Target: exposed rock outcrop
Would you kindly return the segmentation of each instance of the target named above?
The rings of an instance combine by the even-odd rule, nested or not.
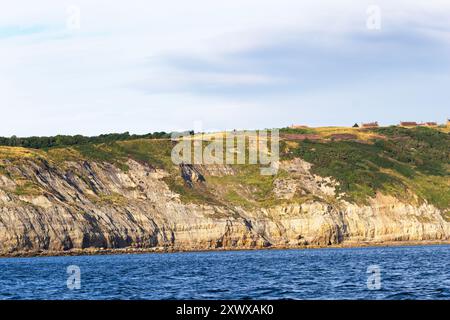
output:
[[[426,203],[416,206],[405,204],[392,197],[379,195],[366,205],[357,205],[340,200],[330,203],[312,199],[302,203],[288,202],[270,207],[245,209],[238,206],[186,203],[166,183],[167,172],[133,160],[128,161],[128,170],[124,171],[111,164],[82,161],[67,162],[62,166],[52,165],[44,160],[28,159],[17,165],[8,164],[7,173],[0,174],[0,253],[6,255],[18,252],[61,251],[73,249],[96,248],[162,248],[178,250],[193,250],[223,248],[290,247],[309,245],[325,246],[350,242],[366,242],[444,240],[450,240],[450,223],[444,220],[441,211]],[[274,181],[274,193],[281,199],[292,199],[295,193],[300,192],[326,197],[334,196],[336,183],[332,179],[315,176],[310,173],[310,165],[299,159],[290,162],[282,163],[280,167],[291,173],[289,178]],[[208,169],[182,165],[181,174],[191,187],[197,182],[207,182]],[[217,175],[233,175],[233,169],[215,167],[211,170]],[[27,188],[28,192],[17,191]]]

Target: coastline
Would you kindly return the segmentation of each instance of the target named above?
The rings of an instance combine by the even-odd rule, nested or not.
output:
[[[238,251],[276,250],[297,250],[320,249],[333,249],[387,247],[422,246],[445,245],[450,245],[450,239],[442,241],[433,240],[411,241],[397,241],[375,242],[368,241],[364,242],[348,242],[332,245],[321,246],[317,245],[297,246],[271,246],[265,247],[261,246],[255,247],[241,247],[219,248],[209,248],[205,249],[199,248],[166,248],[162,247],[144,248],[115,248],[111,249],[97,248],[75,249],[64,251],[48,251],[48,250],[36,252],[36,251],[29,252],[25,251],[20,251],[12,253],[0,253],[0,258],[23,258],[46,257],[82,256],[107,255],[147,254],[154,253],[188,253],[211,252]]]

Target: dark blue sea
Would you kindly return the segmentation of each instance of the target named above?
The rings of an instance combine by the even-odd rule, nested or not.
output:
[[[66,257],[6,258],[0,258],[0,299],[450,299],[450,245],[439,246],[382,247],[366,248],[240,251],[185,253],[80,256]]]

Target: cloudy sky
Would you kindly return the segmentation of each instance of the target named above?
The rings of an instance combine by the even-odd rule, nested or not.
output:
[[[351,125],[355,122],[378,120],[381,124],[392,124],[404,120],[443,122],[450,114],[450,2],[434,0],[380,1],[219,0],[112,1],[0,0],[0,136],[72,134],[96,135],[101,133],[129,131],[135,133],[189,129],[200,120],[205,130],[244,128],[265,128],[286,126],[295,123],[312,125]]]

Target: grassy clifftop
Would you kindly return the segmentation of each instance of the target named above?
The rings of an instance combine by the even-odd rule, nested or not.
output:
[[[340,183],[341,192],[346,192],[348,199],[359,202],[373,196],[378,191],[408,199],[414,194],[442,208],[448,208],[450,204],[450,182],[449,178],[450,158],[450,139],[449,134],[437,129],[420,127],[411,129],[396,127],[390,127],[367,130],[353,130],[357,133],[362,131],[366,134],[377,134],[365,140],[327,141],[302,141],[295,147],[289,150],[289,157],[300,157],[313,164],[313,171],[320,175],[335,177]]]
[[[394,195],[406,201],[427,201],[446,211],[450,208],[450,138],[447,128],[412,128],[388,127],[371,129],[333,128],[281,129],[280,160],[289,160],[299,157],[312,164],[312,173],[324,177],[330,177],[339,182],[337,193],[344,193],[346,199],[353,202],[364,203],[378,192]],[[28,148],[13,146],[0,146],[0,175],[10,173],[9,166],[33,159],[45,160],[56,166],[63,166],[69,161],[81,161],[85,160],[111,163],[126,171],[128,158],[149,164],[154,167],[164,169],[170,173],[167,179],[168,185],[188,202],[207,202],[248,206],[269,206],[279,202],[274,195],[273,184],[276,179],[289,177],[289,173],[280,170],[277,176],[261,176],[257,165],[232,165],[233,174],[207,176],[208,187],[189,188],[180,176],[179,168],[171,162],[171,151],[174,143],[163,133],[146,136],[106,135],[101,137],[52,139],[44,140],[24,138],[15,144],[26,145],[35,143],[36,148]],[[24,194],[28,189],[24,188],[19,191]],[[6,139],[4,144],[11,144],[10,140]],[[50,142],[39,145],[39,141]],[[310,199],[313,195],[302,195]]]

